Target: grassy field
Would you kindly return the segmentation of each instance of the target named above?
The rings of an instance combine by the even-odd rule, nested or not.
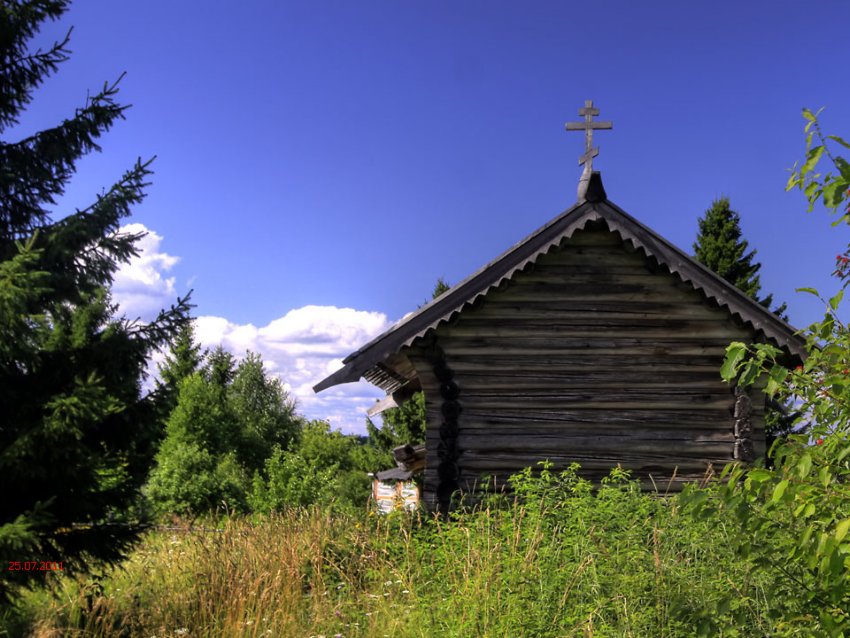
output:
[[[729,555],[730,533],[715,521],[700,523],[681,515],[675,501],[640,494],[630,482],[615,483],[593,492],[579,481],[551,482],[548,486],[529,479],[523,503],[493,504],[444,520],[400,514],[387,517],[334,513],[326,509],[295,510],[259,520],[231,520],[219,531],[152,531],[123,565],[96,578],[65,574],[58,580],[55,598],[44,591],[29,593],[19,601],[18,614],[32,636],[235,636],[333,637],[530,636],[766,636],[772,632],[763,620],[770,605],[751,569]]]

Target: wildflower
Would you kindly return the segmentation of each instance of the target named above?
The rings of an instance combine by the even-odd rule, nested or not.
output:
[[[797,365],[795,369],[796,372],[802,372],[803,370],[803,366],[801,365]]]
[[[822,438],[818,438],[816,441],[816,445],[821,445],[824,443],[824,439]]]

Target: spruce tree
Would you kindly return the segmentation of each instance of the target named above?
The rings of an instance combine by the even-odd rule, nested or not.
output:
[[[766,308],[770,309],[773,302],[772,293],[764,297],[759,296],[761,288],[760,279],[758,273],[762,265],[755,260],[756,251],[751,249],[748,253],[749,244],[742,236],[739,214],[731,209],[729,200],[726,196],[713,201],[711,206],[699,220],[699,231],[696,242],[693,246],[695,256],[697,260]],[[787,435],[791,430],[793,418],[788,414],[790,407],[772,404],[767,406],[766,417],[766,434],[768,448],[776,438]],[[787,304],[783,303],[771,311],[784,320],[788,320],[785,314]]]
[[[766,308],[770,309],[773,301],[772,293],[764,297],[759,296],[761,288],[759,273],[762,265],[755,260],[756,250],[748,250],[749,244],[742,236],[739,214],[731,209],[728,197],[722,197],[713,201],[710,207],[699,220],[699,233],[693,246],[694,255],[697,260]],[[784,302],[772,312],[783,318],[787,306]]]
[[[58,19],[67,8],[67,0],[5,0],[0,11],[0,481],[0,556],[5,561],[62,561],[65,570],[84,572],[101,562],[118,560],[138,535],[140,525],[128,513],[153,460],[160,427],[160,394],[142,392],[147,360],[156,349],[164,348],[184,323],[188,307],[186,298],[148,324],[118,318],[108,290],[117,267],[138,253],[134,245],[141,235],[118,232],[121,222],[142,199],[150,172],[147,163],[138,162],[84,210],[56,210],[80,157],[98,149],[97,140],[124,115],[126,107],[116,102],[117,86],[107,84],[60,124],[20,139],[14,139],[14,127],[37,87],[68,57],[68,36],[44,51],[29,52],[29,43],[44,21]],[[43,572],[5,569],[0,574],[0,599],[8,598],[15,587],[43,577]]]
[[[158,366],[159,374],[158,388],[159,392],[167,396],[165,419],[176,406],[180,383],[186,378],[198,371],[204,359],[206,353],[201,351],[201,346],[195,341],[194,322],[189,320],[180,330],[170,347],[163,362]]]
[[[442,277],[439,277],[432,292],[432,299],[435,299],[451,288],[450,284]]]

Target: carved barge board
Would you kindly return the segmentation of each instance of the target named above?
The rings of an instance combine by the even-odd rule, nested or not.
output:
[[[736,457],[742,460],[764,451],[763,406],[753,400],[745,423],[734,417],[735,393],[718,375],[726,347],[731,340],[753,341],[753,334],[676,277],[659,268],[605,228],[581,230],[507,283],[433,332],[457,386],[462,411],[457,420],[456,451],[460,490],[468,490],[489,475],[498,484],[512,473],[548,458],[560,469],[572,462],[581,463],[583,476],[599,481],[617,463],[632,470],[645,487],[676,491],[686,482],[700,480],[709,465],[719,468]],[[424,351],[415,342],[406,352],[425,390],[428,425],[424,501],[433,507],[437,502],[440,429],[442,422],[440,384]]]

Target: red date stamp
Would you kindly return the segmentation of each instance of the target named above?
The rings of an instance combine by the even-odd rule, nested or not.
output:
[[[63,561],[8,561],[8,571],[64,571],[63,565]]]

